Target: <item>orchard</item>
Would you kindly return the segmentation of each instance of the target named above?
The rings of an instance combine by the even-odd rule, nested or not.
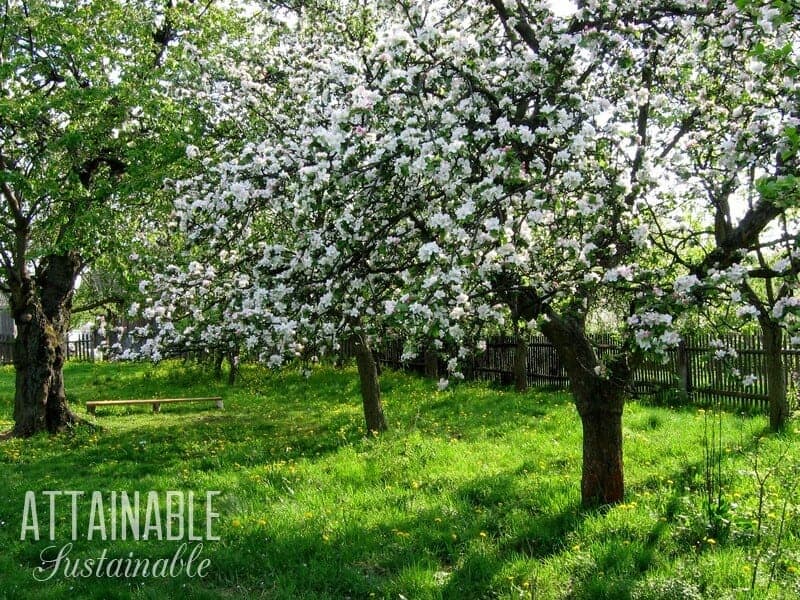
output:
[[[699,330],[715,340],[701,367],[742,390],[759,383],[766,438],[777,443],[792,433],[800,333],[800,6],[790,0],[660,0],[555,2],[506,0],[467,1],[195,2],[189,0],[65,3],[11,0],[3,7],[0,62],[4,75],[0,98],[1,284],[15,327],[12,443],[49,431],[52,445],[85,428],[107,436],[101,424],[75,412],[65,371],[71,329],[104,324],[98,349],[110,368],[195,362],[204,374],[229,369],[229,390],[248,385],[247,373],[301,374],[307,382],[353,358],[362,411],[361,444],[377,444],[405,429],[406,411],[382,384],[388,370],[386,348],[400,343],[402,365],[423,363],[432,396],[447,401],[472,388],[476,364],[502,336],[513,336],[513,360],[505,368],[522,400],[529,396],[531,336],[542,336],[567,383],[580,452],[578,501],[583,511],[624,505],[629,496],[623,464],[626,405],[640,406],[640,369],[673,362]],[[721,418],[704,433],[707,499],[723,482],[709,465],[720,459]],[[710,540],[717,539],[724,516],[721,492],[707,503]],[[757,590],[762,550],[762,521],[757,524],[750,591]],[[796,536],[796,506],[784,504],[780,535]],[[748,360],[728,340],[740,333],[760,341]],[[470,401],[451,401],[438,432],[446,435],[448,419],[471,411]],[[598,341],[598,331],[614,339],[613,346]]]
[[[271,113],[255,139],[202,174],[175,184],[177,230],[204,259],[168,267],[154,276],[147,316],[158,315],[151,349],[195,339],[210,346],[222,337],[274,367],[302,355],[317,358],[335,351],[344,339],[357,338],[361,357],[387,332],[431,345],[448,360],[448,378],[459,378],[459,360],[476,350],[489,329],[522,320],[524,328],[537,328],[555,345],[566,368],[584,432],[583,500],[586,504],[618,502],[623,498],[621,412],[636,362],[678,344],[680,316],[721,297],[738,305],[743,316],[758,316],[771,344],[780,349],[783,333],[797,341],[795,286],[798,267],[795,161],[798,145],[796,21],[788,6],[635,3],[624,7],[588,2],[567,18],[554,18],[548,5],[489,2],[454,6],[447,3],[383,5],[344,11],[320,33],[318,14],[303,14],[264,60],[270,77],[252,100]],[[623,351],[600,361],[585,332],[587,313],[608,294],[624,299]],[[380,406],[373,358],[359,360],[368,430],[385,428],[382,418],[370,419]],[[788,415],[784,392],[776,397],[772,424],[777,430]],[[226,299],[207,302],[209,287]]]

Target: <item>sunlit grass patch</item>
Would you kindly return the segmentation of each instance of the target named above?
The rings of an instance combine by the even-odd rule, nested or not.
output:
[[[98,410],[99,431],[81,427],[67,435],[0,443],[0,540],[5,550],[0,556],[1,597],[160,598],[485,598],[608,598],[651,597],[684,582],[687,595],[695,589],[709,597],[733,596],[749,588],[755,546],[746,529],[757,503],[745,453],[752,450],[755,436],[763,434],[764,419],[723,415],[725,493],[736,506],[728,539],[714,539],[704,528],[701,500],[704,488],[703,417],[696,409],[669,410],[629,403],[624,420],[627,492],[624,503],[605,511],[584,511],[580,506],[581,428],[568,394],[533,390],[523,395],[472,383],[437,392],[435,383],[389,371],[381,377],[390,431],[378,437],[365,437],[355,370],[318,367],[308,379],[293,371],[272,372],[246,364],[238,385],[227,387],[197,365],[172,362],[160,364],[70,364],[65,372],[72,406],[83,415],[86,400],[140,397],[223,395],[225,410],[195,404],[169,407],[154,415],[147,406]],[[31,577],[47,542],[19,541],[25,490],[146,490],[222,491],[213,508],[221,514],[215,529],[221,540],[202,542],[212,565],[206,578],[131,579],[56,578],[40,584]],[[87,558],[99,554],[169,556],[177,544],[166,540],[99,542],[82,539],[75,542],[74,556]],[[800,534],[795,511],[784,526],[782,558],[767,596],[787,595],[795,583]],[[11,425],[13,371],[0,371],[0,415]],[[764,461],[774,460],[783,444],[798,441],[791,430],[784,440],[766,436],[759,448]],[[774,537],[780,490],[771,490],[762,547]],[[56,544],[70,538],[68,515],[58,515]],[[764,592],[770,572],[762,565],[757,587]],[[81,505],[79,519],[85,524],[89,509]],[[796,445],[784,460],[798,461]]]

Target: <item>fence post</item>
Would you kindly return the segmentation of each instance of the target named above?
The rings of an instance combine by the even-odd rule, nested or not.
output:
[[[677,355],[676,359],[678,375],[680,384],[680,389],[688,396],[692,391],[691,362],[687,345],[685,338],[679,344],[677,350]]]

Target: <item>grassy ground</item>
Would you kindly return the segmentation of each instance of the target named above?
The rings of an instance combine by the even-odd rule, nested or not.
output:
[[[432,382],[387,372],[382,381],[391,432],[374,439],[364,439],[355,371],[318,368],[308,380],[293,372],[272,373],[248,366],[239,385],[227,387],[196,367],[171,362],[159,366],[72,363],[66,373],[70,401],[81,415],[88,399],[220,394],[226,399],[223,412],[204,405],[165,405],[157,416],[144,406],[98,410],[99,432],[83,428],[70,435],[0,442],[0,598],[455,598],[653,598],[796,597],[800,592],[800,528],[797,505],[798,425],[781,438],[763,435],[765,419],[724,415],[719,423],[698,409],[671,410],[630,403],[625,416],[627,502],[604,512],[579,509],[580,427],[567,394],[532,391],[524,395],[469,384],[439,393]],[[79,500],[78,539],[72,540],[68,503],[56,511],[55,542],[48,541],[48,503],[37,496],[42,540],[20,539],[25,491],[63,490],[140,492],[174,490],[221,491],[212,508],[221,514],[212,531],[222,539],[202,542],[202,557],[211,560],[206,577],[68,577],[62,571],[39,583],[33,576],[47,547],[73,543],[69,558],[150,558],[172,558],[182,541],[86,540],[89,500]],[[720,460],[722,503],[711,511],[704,506],[706,474],[703,439],[711,423],[723,427]],[[0,369],[0,429],[11,427],[13,371]],[[755,466],[762,475],[777,464],[765,486],[760,514]],[[748,593],[755,569],[755,594]]]

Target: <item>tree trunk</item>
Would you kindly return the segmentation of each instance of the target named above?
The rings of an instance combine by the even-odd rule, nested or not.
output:
[[[527,337],[518,332],[516,335],[516,345],[514,353],[514,362],[513,366],[514,372],[514,379],[515,391],[519,393],[525,392],[528,388],[527,368],[528,346]]]
[[[380,389],[377,366],[373,353],[365,337],[358,333],[354,338],[354,348],[360,381],[361,392],[367,433],[380,433],[388,429],[384,414],[380,394]]]
[[[45,256],[40,262],[34,281],[28,276],[12,282],[10,302],[18,332],[14,350],[14,362],[16,373],[16,382],[13,435],[26,437],[42,431],[59,432],[73,425],[78,420],[67,405],[62,368],[66,357],[66,336],[69,326],[75,280],[80,270],[80,261],[76,254]]]
[[[619,402],[619,409],[615,410],[605,407],[601,410],[590,410],[581,414],[583,433],[583,456],[581,490],[582,501],[585,506],[596,506],[609,505],[622,501],[624,494],[622,423],[622,402]]]
[[[783,332],[779,324],[767,318],[760,319],[766,363],[766,381],[770,415],[770,427],[772,431],[779,431],[784,427],[789,416],[789,409],[782,352]]]
[[[222,366],[225,355],[222,350],[216,350],[213,356],[214,364],[214,375],[215,379],[220,380],[222,377]]]
[[[234,385],[238,374],[238,369],[239,361],[238,354],[232,351],[228,353],[227,358],[229,365],[228,381],[228,385]]]
[[[622,420],[625,392],[633,369],[627,355],[619,354],[609,365],[601,365],[588,338],[582,321],[576,318],[562,317],[550,312],[547,320],[542,325],[542,331],[554,346],[570,380],[570,385],[583,428],[583,457],[581,491],[582,503],[586,508],[620,503],[624,498],[624,485]],[[600,374],[605,367],[605,375]]]
[[[429,347],[426,346],[423,353],[424,361],[424,377],[431,379],[438,379],[439,374],[438,371],[438,356],[436,352]]]

